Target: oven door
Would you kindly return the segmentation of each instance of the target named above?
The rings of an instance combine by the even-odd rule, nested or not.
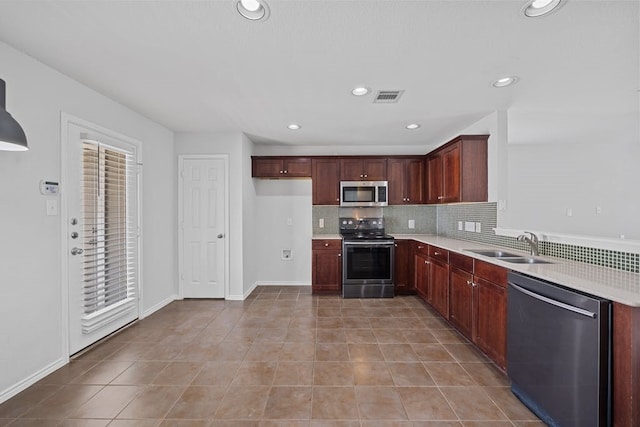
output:
[[[345,241],[343,244],[343,287],[352,284],[393,284],[393,261],[394,241],[379,242],[369,241]]]

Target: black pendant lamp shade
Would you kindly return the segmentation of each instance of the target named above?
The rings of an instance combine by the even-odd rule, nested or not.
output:
[[[23,130],[19,124],[6,110],[6,100],[5,91],[6,85],[4,80],[0,79],[0,151],[24,151],[28,150],[27,140]]]

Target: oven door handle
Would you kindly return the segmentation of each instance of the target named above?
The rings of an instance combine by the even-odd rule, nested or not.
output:
[[[385,242],[373,242],[369,241],[355,242],[349,241],[351,242],[344,242],[345,247],[346,246],[393,246],[394,242],[393,241]]]

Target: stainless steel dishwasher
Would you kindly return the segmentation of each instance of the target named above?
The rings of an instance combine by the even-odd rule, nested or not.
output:
[[[549,282],[511,271],[508,276],[507,370],[513,393],[549,426],[575,427],[610,426],[610,301],[573,291]]]

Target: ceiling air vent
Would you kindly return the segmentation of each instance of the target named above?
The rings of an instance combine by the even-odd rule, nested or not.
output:
[[[402,90],[388,90],[384,91],[378,91],[373,103],[396,103],[404,91]]]

